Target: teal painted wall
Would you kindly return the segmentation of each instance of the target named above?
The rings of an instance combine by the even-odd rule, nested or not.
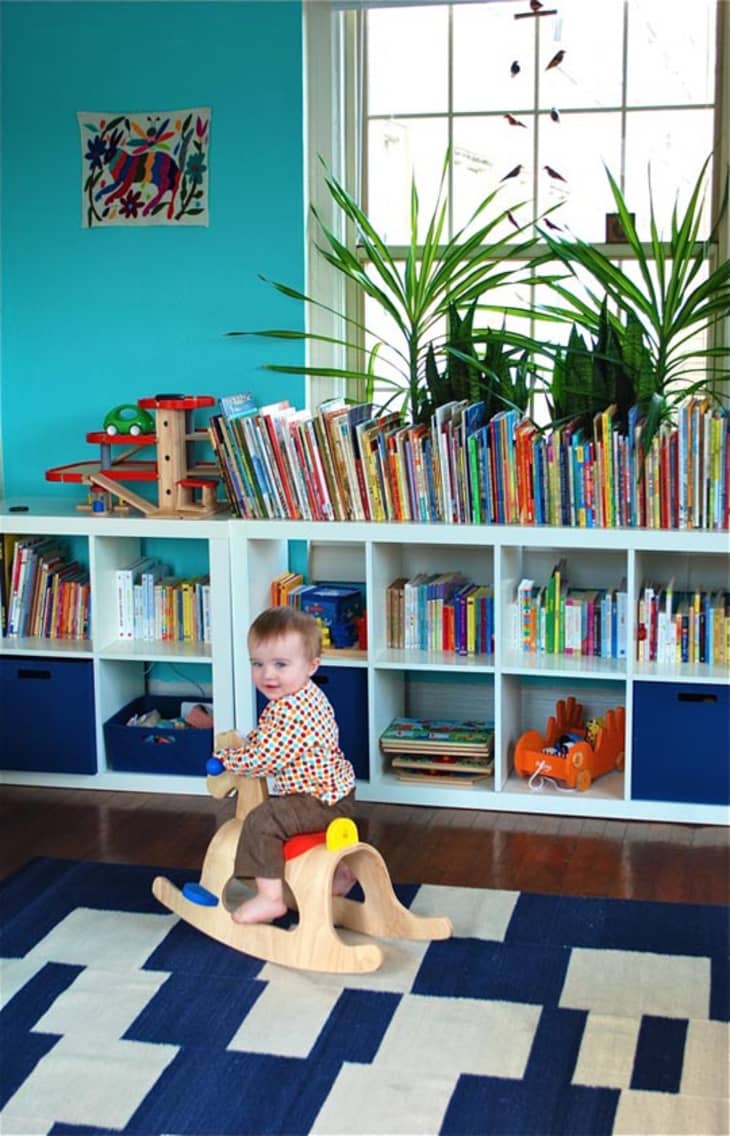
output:
[[[300,325],[304,314],[258,279],[259,273],[301,288],[304,276],[303,246],[301,13],[299,0],[189,3],[2,2],[2,137],[2,322],[0,390],[6,495],[78,495],[79,487],[47,483],[46,468],[99,456],[85,440],[112,406],[164,391],[219,395],[250,389],[261,403],[283,397],[303,406],[304,382],[297,377],[267,375],[259,366],[272,357],[265,341],[224,338],[226,330]],[[80,196],[81,162],[77,111],[148,111],[211,106],[210,227],[82,230]],[[288,357],[277,348],[276,361],[296,361],[298,347]]]

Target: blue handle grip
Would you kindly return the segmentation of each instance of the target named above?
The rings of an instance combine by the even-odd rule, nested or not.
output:
[[[206,763],[206,771],[208,775],[213,776],[220,775],[224,770],[224,766],[220,759],[211,756]]]

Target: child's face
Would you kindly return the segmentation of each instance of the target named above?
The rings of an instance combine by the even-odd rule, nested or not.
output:
[[[319,658],[311,659],[306,653],[302,637],[293,631],[275,639],[264,642],[248,641],[253,678],[256,688],[269,700],[276,699],[295,693],[303,687],[319,665]]]

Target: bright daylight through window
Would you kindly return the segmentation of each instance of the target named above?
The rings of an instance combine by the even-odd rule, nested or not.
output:
[[[477,205],[497,190],[490,214],[504,214],[489,235],[504,261],[535,256],[535,247],[524,248],[526,234],[542,239],[551,234],[578,237],[609,252],[631,277],[634,254],[615,227],[616,204],[606,170],[610,172],[630,208],[641,242],[651,242],[650,205],[663,227],[669,225],[675,200],[685,205],[708,156],[707,191],[699,238],[709,238],[727,156],[727,80],[717,46],[729,38],[716,0],[692,0],[691,5],[657,0],[507,0],[419,5],[399,0],[334,0],[331,103],[310,107],[311,120],[320,119],[319,134],[310,127],[310,187],[322,182],[321,153],[366,212],[374,228],[402,268],[411,236],[411,180],[415,179],[419,197],[419,241],[423,241],[437,197],[445,153],[452,155],[442,193],[447,205],[442,244],[459,231]],[[513,273],[483,298],[481,324],[535,335],[535,310],[556,298],[513,264]],[[381,304],[358,293],[341,297],[351,318],[365,325],[364,348],[382,341],[373,370],[382,377],[403,364],[393,349],[393,323]],[[565,342],[570,324],[540,323],[542,337]],[[444,318],[429,331],[436,340],[448,333]],[[388,388],[375,382],[376,402],[388,398]],[[720,256],[727,256],[727,229],[720,233]],[[716,240],[706,248],[710,264],[719,251]],[[313,357],[323,363],[328,350],[320,345]],[[525,315],[502,314],[509,307],[523,310]],[[323,396],[327,388],[314,386],[312,397]]]

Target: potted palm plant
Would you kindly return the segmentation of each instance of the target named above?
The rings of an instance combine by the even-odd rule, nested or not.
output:
[[[276,339],[326,342],[343,350],[354,363],[344,368],[314,365],[266,364],[270,371],[343,379],[371,392],[375,383],[388,393],[387,406],[401,411],[414,423],[429,420],[435,408],[462,391],[457,397],[480,397],[491,381],[509,391],[509,368],[517,367],[515,382],[520,390],[530,373],[521,360],[529,346],[523,337],[510,337],[499,330],[474,329],[475,314],[487,294],[510,283],[526,282],[532,274],[530,254],[535,244],[534,221],[519,226],[514,217],[525,202],[501,203],[501,185],[481,201],[465,225],[445,241],[444,236],[448,210],[446,183],[450,155],[446,152],[437,197],[422,239],[420,235],[420,200],[414,180],[410,192],[410,238],[402,264],[397,261],[365,211],[325,166],[326,187],[342,219],[356,235],[356,249],[350,248],[323,221],[316,209],[311,209],[319,231],[318,251],[344,281],[378,304],[391,319],[394,337],[387,343],[345,313],[338,313],[346,330],[339,339],[311,332],[280,329],[228,332],[232,335],[256,335]],[[331,311],[321,300],[281,283],[268,280],[279,293],[316,308]],[[397,362],[396,371],[379,369],[382,348]],[[509,246],[498,234],[508,220],[515,228]],[[477,359],[476,344],[489,344],[482,358]],[[499,360],[499,372],[489,365],[492,359]],[[367,337],[373,344],[366,352],[363,345]]]
[[[555,276],[549,281],[557,302],[542,306],[547,318],[570,321],[573,327],[567,348],[554,348],[553,399],[555,415],[596,412],[612,402],[636,402],[645,418],[643,441],[647,448],[660,423],[681,400],[694,393],[713,395],[730,376],[724,362],[730,355],[730,343],[713,342],[713,336],[730,314],[730,261],[724,260],[704,274],[708,244],[714,241],[727,205],[727,177],[722,201],[711,235],[704,242],[699,238],[709,157],[700,170],[683,214],[674,203],[668,240],[661,236],[649,180],[649,217],[650,239],[647,246],[640,240],[631,211],[612,173],[605,169],[625,238],[632,251],[639,279],[632,279],[615,261],[591,244],[546,230],[541,233],[551,253],[573,278],[588,286],[578,289]],[[706,334],[707,345],[697,346],[697,336]],[[594,338],[589,346],[582,338],[582,332]]]

